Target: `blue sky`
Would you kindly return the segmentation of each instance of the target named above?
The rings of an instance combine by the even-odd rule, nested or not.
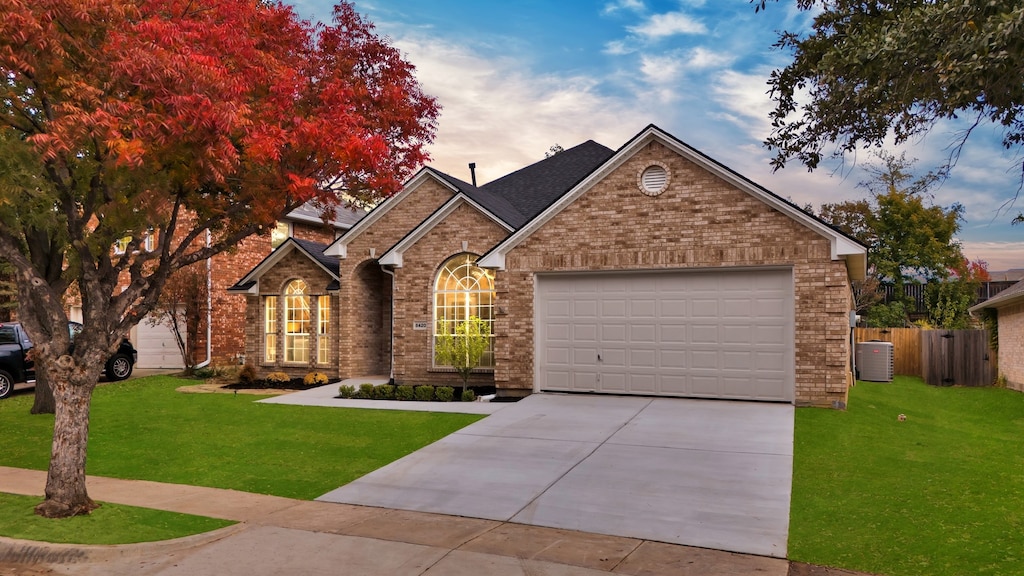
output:
[[[862,166],[874,159],[865,151],[843,164],[810,172],[795,164],[773,174],[768,166],[769,152],[760,145],[770,129],[768,114],[772,107],[765,84],[772,69],[786,65],[788,55],[772,48],[779,30],[801,30],[809,25],[810,15],[796,10],[793,0],[769,3],[767,10],[756,14],[748,0],[637,0],[474,2],[447,0],[367,0],[354,3],[413,63],[425,91],[437,97],[442,107],[437,138],[430,150],[434,167],[468,181],[468,162],[476,162],[479,182],[488,181],[541,159],[554,143],[567,148],[590,139],[616,149],[651,122],[767,188],[802,205],[862,198],[867,192],[856,185],[868,177]],[[958,201],[966,207],[966,221],[959,236],[968,257],[988,260],[990,271],[1024,267],[1024,226],[1009,226],[1012,215],[1024,207],[1024,198],[1009,216],[999,208],[1021,185],[1021,154],[1001,148],[998,129],[982,126],[972,136],[949,180],[934,192],[934,202],[946,206]],[[945,122],[904,149],[922,172],[942,164],[959,126]],[[326,22],[330,17],[332,0],[291,0],[300,16]]]

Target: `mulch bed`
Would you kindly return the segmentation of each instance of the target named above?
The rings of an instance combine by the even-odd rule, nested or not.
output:
[[[290,390],[306,390],[322,386],[325,384],[316,384],[308,385],[304,383],[303,378],[294,378],[287,382],[271,381],[263,379],[257,380],[251,383],[244,383],[238,382],[222,386],[222,388],[232,390],[263,390],[267,389]],[[336,384],[340,381],[335,381],[328,384]]]

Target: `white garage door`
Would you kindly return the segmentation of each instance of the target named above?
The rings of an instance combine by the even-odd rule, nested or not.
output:
[[[791,270],[742,270],[725,272],[642,272],[583,275],[538,275],[536,290],[536,349],[538,387],[542,390],[788,401],[794,398],[793,280]]]
[[[172,331],[168,326],[163,323],[153,326],[148,317],[137,325],[132,341],[138,352],[138,361],[135,367],[142,368],[158,368],[183,369],[184,365]]]

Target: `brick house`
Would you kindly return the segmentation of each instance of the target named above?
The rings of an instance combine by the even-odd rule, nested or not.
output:
[[[520,396],[543,390],[765,400],[834,407],[845,406],[850,380],[850,281],[864,277],[867,248],[652,125],[615,151],[590,141],[479,187],[427,167],[331,244],[293,240],[284,244],[229,289],[246,296],[246,355],[262,370],[282,370],[298,376],[313,368],[341,377],[388,375],[398,384],[457,384],[454,371],[435,362],[433,348],[438,331],[471,315],[482,318],[492,326],[492,348],[474,377],[474,384],[495,386],[499,396]]]
[[[244,357],[245,319],[245,303],[227,293],[227,289],[237,280],[239,272],[252,268],[288,238],[293,238],[324,243],[331,242],[366,214],[365,210],[339,208],[333,221],[325,224],[316,209],[306,204],[288,214],[266,235],[250,237],[239,244],[234,250],[216,255],[198,266],[204,266],[209,279],[210,306],[198,341],[192,343],[199,365],[211,363],[215,365],[238,364]],[[137,368],[183,368],[181,357],[169,328],[145,319],[132,330],[130,337],[139,352]],[[68,302],[69,316],[72,320],[81,321],[82,313],[77,297],[73,296]]]
[[[1024,392],[1024,280],[1022,280],[988,300],[971,308],[970,313],[977,315],[988,309],[995,312],[998,337],[998,364],[1000,377],[1004,377],[1008,388]]]

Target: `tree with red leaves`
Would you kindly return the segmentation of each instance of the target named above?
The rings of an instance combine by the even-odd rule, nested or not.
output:
[[[435,100],[421,93],[412,66],[345,2],[336,7],[332,26],[301,21],[288,6],[264,0],[3,0],[0,9],[0,153],[20,160],[17,179],[0,173],[0,256],[14,267],[18,289],[18,315],[35,344],[36,372],[51,385],[55,401],[54,435],[44,500],[35,512],[53,518],[85,513],[96,507],[86,492],[85,469],[91,397],[105,359],[156,304],[170,273],[231,248],[250,235],[264,233],[281,215],[310,200],[329,214],[340,202],[372,201],[395,193],[401,181],[426,159],[424,148],[433,138],[438,110]],[[76,289],[81,298],[85,328],[71,344],[63,298]],[[152,250],[144,249],[147,235],[155,237]]]

